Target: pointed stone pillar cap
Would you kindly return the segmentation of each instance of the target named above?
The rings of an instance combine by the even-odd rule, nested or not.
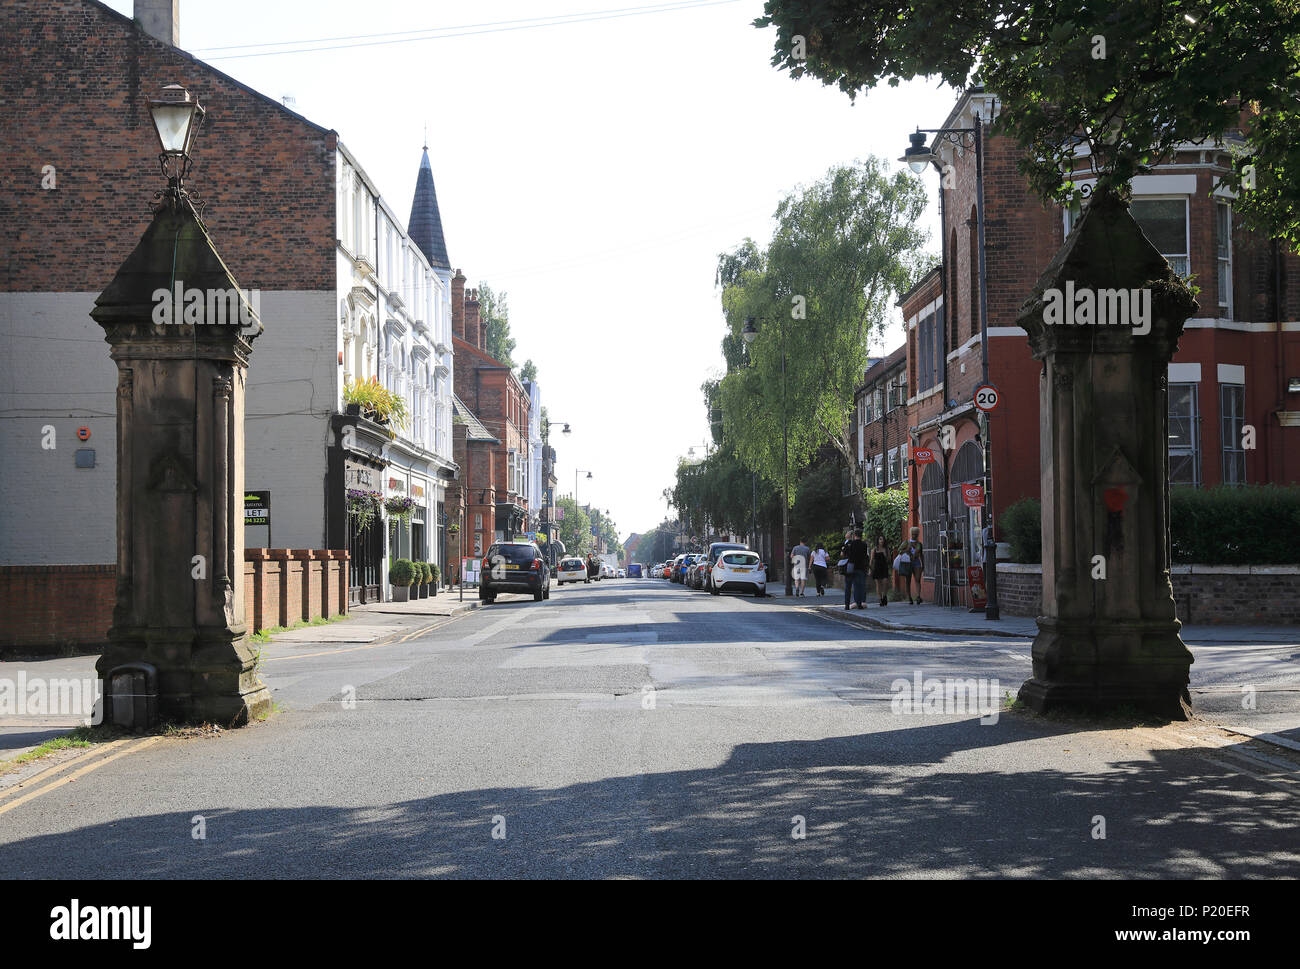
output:
[[[146,342],[156,346],[172,344],[191,346],[202,356],[232,356],[247,361],[252,341],[263,332],[263,323],[222,259],[206,229],[187,199],[177,209],[162,205],[138,243],[98,298],[90,315],[105,329],[107,341],[116,347],[122,344]],[[200,319],[197,324],[185,323],[187,306]]]
[[[1145,342],[1148,349],[1169,358],[1175,353],[1185,320],[1199,309],[1192,292],[1141,231],[1124,201],[1109,192],[1093,195],[1074,231],[1047,267],[1019,311],[1016,323],[1027,331],[1034,356],[1041,359],[1050,351],[1097,353],[1133,353]]]

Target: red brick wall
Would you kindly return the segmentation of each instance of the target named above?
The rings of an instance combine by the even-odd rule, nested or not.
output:
[[[54,653],[68,648],[106,645],[115,601],[116,565],[62,565],[58,566],[0,566],[0,652]],[[327,618],[347,612],[347,551],[247,549],[244,574],[246,619],[250,632],[322,616]],[[308,587],[312,599],[304,598]]]
[[[107,284],[150,220],[153,194],[164,185],[157,164],[158,144],[146,103],[166,84],[178,82],[197,96],[209,114],[195,144],[191,190],[210,202],[203,215],[235,277],[247,288],[310,290],[335,288],[335,154],[337,137],[179,50],[145,35],[128,19],[91,0],[7,0],[0,11],[0,131],[7,132],[0,156],[0,226],[0,291],[98,291]],[[55,166],[57,189],[41,189],[42,167]]]
[[[56,652],[66,648],[105,645],[115,602],[116,569],[114,565],[61,565],[57,566],[0,566],[0,652]]]

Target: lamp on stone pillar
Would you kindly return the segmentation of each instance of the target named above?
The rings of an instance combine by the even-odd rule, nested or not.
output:
[[[252,342],[264,329],[249,298],[229,272],[182,184],[200,108],[186,93],[180,98],[170,87],[173,110],[163,110],[158,125],[168,187],[149,227],[97,301],[91,315],[103,328],[118,370],[117,460],[117,591],[109,644],[96,665],[110,703],[120,684],[141,683],[118,675],[123,670],[145,671],[146,689],[157,694],[157,714],[167,720],[238,725],[270,709],[271,696],[258,677],[245,623],[243,499],[244,479],[244,394]],[[111,703],[114,711],[130,705]]]
[[[1190,291],[1143,234],[1120,197],[1099,192],[1022,307],[1017,321],[1027,332],[1034,357],[1043,361],[1040,389],[1042,536],[1042,608],[1032,652],[1033,676],[1022,686],[1018,697],[1036,711],[1065,708],[1093,713],[1127,707],[1173,719],[1186,719],[1190,713],[1189,670],[1193,658],[1181,639],[1170,578],[1167,368],[1187,319],[1198,307]]]

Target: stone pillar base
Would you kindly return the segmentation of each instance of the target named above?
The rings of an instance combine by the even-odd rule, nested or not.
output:
[[[1180,622],[1153,622],[1071,623],[1040,616],[1038,634],[1033,645],[1033,675],[1019,690],[1018,699],[1036,712],[1061,711],[1093,715],[1128,711],[1169,720],[1190,720],[1189,668],[1194,659],[1179,636]]]

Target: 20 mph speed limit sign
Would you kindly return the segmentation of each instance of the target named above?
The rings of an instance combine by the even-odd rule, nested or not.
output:
[[[986,413],[991,412],[995,409],[999,401],[999,395],[997,389],[988,383],[980,386],[976,390],[974,396],[974,402],[976,407]]]

